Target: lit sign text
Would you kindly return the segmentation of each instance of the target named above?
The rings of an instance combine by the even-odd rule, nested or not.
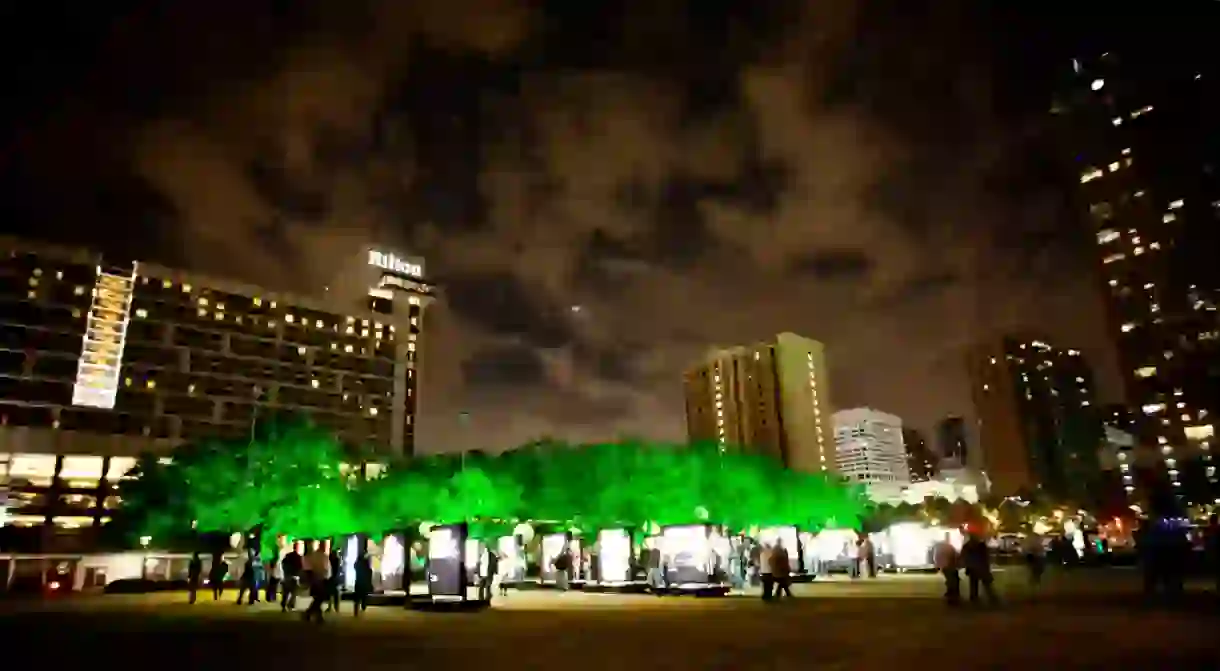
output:
[[[403,259],[391,253],[385,253],[373,250],[369,252],[368,260],[368,264],[392,272],[415,277],[423,277],[422,264],[414,263]]]

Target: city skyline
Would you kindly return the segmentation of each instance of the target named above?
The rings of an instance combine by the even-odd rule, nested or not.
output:
[[[525,9],[482,11],[477,1],[462,10],[486,19],[464,26],[448,15],[380,5],[371,32],[364,21],[317,22],[302,8],[302,26],[274,24],[273,39],[253,35],[257,10],[201,16],[189,7],[134,21],[122,50],[108,43],[105,20],[28,86],[21,103],[5,111],[6,218],[19,233],[92,246],[306,295],[358,291],[341,260],[372,244],[421,255],[444,292],[431,321],[418,442],[421,452],[504,448],[544,435],[589,441],[627,433],[679,440],[684,432],[680,371],[715,343],[756,342],[782,330],[806,334],[828,345],[837,406],[883,406],[924,430],[943,415],[972,415],[960,350],[980,337],[1044,325],[1055,342],[1079,348],[1098,369],[1102,401],[1121,393],[1087,252],[1073,234],[1084,227],[1061,200],[1065,183],[1047,164],[1039,130],[1049,114],[1052,74],[1069,62],[1065,26],[953,5],[922,19],[825,5],[804,13],[765,2],[736,25],[674,9],[665,38],[629,37],[624,24],[600,41],[587,38],[603,26],[592,12],[567,10],[557,31]],[[189,38],[190,28],[222,20],[235,31],[223,55]],[[91,80],[140,82],[141,86],[74,87],[89,66]],[[1020,33],[1054,32],[1037,48]],[[717,64],[698,57],[711,50],[723,56]],[[66,90],[81,104],[62,105]],[[727,33],[743,36],[725,49]]]

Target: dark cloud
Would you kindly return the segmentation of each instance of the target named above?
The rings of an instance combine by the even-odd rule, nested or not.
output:
[[[190,3],[81,32],[71,55],[42,38],[39,52],[7,59],[43,68],[12,78],[21,105],[0,110],[13,123],[0,148],[0,184],[15,195],[0,201],[14,228],[88,242],[135,221],[120,238],[159,248],[139,255],[286,289],[311,292],[352,274],[344,263],[371,242],[423,255],[444,292],[425,324],[420,439],[425,452],[470,442],[451,419],[458,409],[471,410],[479,440],[493,449],[539,435],[592,440],[625,432],[673,439],[683,432],[680,372],[708,346],[750,343],[788,329],[824,340],[831,351],[834,404],[869,403],[924,425],[939,414],[969,411],[956,351],[975,334],[1051,320],[1067,342],[1099,341],[1083,263],[1062,263],[1078,248],[1056,196],[1055,164],[1036,157],[1055,148],[1031,145],[1047,101],[1028,97],[1024,63],[1039,41],[1001,35],[991,9],[961,0],[925,7],[887,1],[663,0],[651,3],[488,0],[365,1],[353,3],[301,1],[278,13],[267,3]]]
[[[794,257],[790,262],[789,271],[796,276],[808,276],[818,280],[859,280],[867,276],[873,265],[873,261],[863,250],[849,249],[840,250],[820,250]]]
[[[477,351],[462,363],[462,370],[465,384],[477,387],[483,387],[491,389],[521,387],[532,387],[542,384],[545,380],[545,367],[537,352],[530,348],[521,346],[498,346]]]
[[[477,275],[456,275],[448,278],[444,289],[446,300],[457,315],[495,335],[517,337],[534,346],[548,348],[562,347],[572,341],[574,335],[567,321],[567,308],[549,303],[539,293],[530,291],[517,276],[505,273]]]

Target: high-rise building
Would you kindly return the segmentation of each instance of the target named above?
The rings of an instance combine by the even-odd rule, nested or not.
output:
[[[930,480],[937,476],[939,457],[932,452],[923,436],[918,430],[911,428],[903,428],[902,436],[910,478],[913,483],[925,482]]]
[[[969,460],[972,456],[968,447],[967,425],[965,419],[959,416],[949,416],[940,420],[937,424],[936,429],[939,451],[946,468],[959,469],[970,465]]]
[[[828,380],[824,347],[820,342],[789,333],[780,333],[772,342],[710,351],[704,360],[686,373],[684,382],[688,431],[690,440],[716,442],[724,449],[743,449],[772,455],[790,468],[810,472],[830,471],[835,467]]]
[[[967,362],[971,390],[979,425],[980,463],[994,493],[1004,496],[1041,489],[1054,497],[1083,503],[1096,500],[1096,483],[1100,476],[1099,453],[1103,438],[1099,410],[1096,403],[1092,371],[1079,351],[1053,347],[1044,340],[1032,338],[1004,337],[972,347]]]
[[[912,479],[907,464],[907,457],[903,442],[903,432],[901,419],[894,415],[869,408],[855,408],[836,412],[833,416],[835,431],[836,456],[839,473],[849,479],[871,487],[876,486],[898,488],[912,484]]]
[[[422,278],[422,263],[372,251],[361,265],[371,287],[367,297],[346,307],[140,262],[112,259],[87,251],[0,238],[0,466],[0,489],[8,489],[8,520],[16,526],[91,527],[100,524],[119,501],[115,486],[143,452],[165,453],[178,444],[205,438],[250,436],[258,419],[286,413],[303,413],[350,443],[387,455],[409,455],[413,449],[418,392],[417,361],[423,314],[434,290]]]
[[[1186,33],[1196,28],[1178,20],[1173,27],[1175,40],[1149,40],[1145,30],[1096,36],[1096,48],[1084,49],[1063,66],[1064,83],[1052,108],[1081,212],[1094,236],[1102,287],[1130,407],[1141,411],[1134,428],[1142,447],[1161,459],[1164,483],[1189,501],[1210,502],[1220,495],[1214,456],[1220,397],[1220,270],[1213,257],[1220,243],[1220,151],[1215,120],[1220,117],[1220,71],[1215,66],[1211,36]],[[1198,28],[1212,25],[1200,18]]]

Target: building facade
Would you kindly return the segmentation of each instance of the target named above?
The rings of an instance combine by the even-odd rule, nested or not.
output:
[[[901,419],[894,415],[869,408],[855,408],[836,412],[833,416],[835,431],[836,463],[840,474],[852,481],[861,483],[871,488],[879,486],[886,489],[901,489],[910,485],[912,481],[908,466]]]
[[[943,418],[937,423],[936,428],[937,447],[945,468],[962,468],[971,465],[969,460],[973,455],[969,449],[968,428],[965,418],[956,415]]]
[[[780,333],[772,342],[710,351],[704,360],[686,373],[684,381],[688,435],[691,441],[717,442],[723,449],[741,449],[763,453],[778,459],[789,468],[811,472],[831,471],[835,468],[828,379],[824,346],[820,342],[789,333]]]
[[[286,413],[304,413],[344,441],[387,455],[405,455],[413,450],[418,392],[417,365],[423,316],[434,290],[422,280],[422,267],[376,251],[368,256],[369,294],[344,312],[317,300],[178,271],[148,263],[107,259],[93,252],[0,239],[0,453],[4,454],[0,484],[6,491],[9,524],[76,529],[99,526],[121,500],[116,486],[141,453],[166,453],[180,443],[209,438],[238,438],[251,434],[258,419]]]
[[[1098,456],[1103,440],[1100,412],[1096,402],[1092,370],[1078,350],[1055,348],[1042,339],[1023,337],[1004,337],[972,347],[966,363],[979,427],[981,469],[994,494],[1005,496],[1042,489],[1053,497],[1084,503],[1096,500],[1101,469]]]
[[[918,430],[911,428],[905,428],[901,431],[905,451],[907,467],[910,474],[910,478],[913,483],[924,482],[934,479],[938,472],[939,457],[928,446],[926,441]]]
[[[1211,36],[1186,34],[1195,27],[1174,24],[1175,43],[1147,39],[1144,29],[1130,33],[1140,40],[1099,35],[1097,47],[1082,50],[1064,69],[1061,89],[1053,108],[1079,209],[1094,237],[1101,285],[1124,380],[1128,406],[1140,411],[1133,431],[1161,463],[1163,485],[1191,502],[1209,502],[1220,496],[1214,455],[1220,398],[1220,273],[1211,252],[1220,246],[1220,142],[1215,120],[1220,116],[1220,73],[1211,54]]]

